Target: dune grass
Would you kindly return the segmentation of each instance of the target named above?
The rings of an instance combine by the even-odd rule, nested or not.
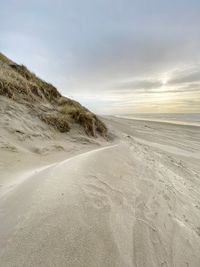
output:
[[[70,130],[70,126],[68,122],[67,121],[65,116],[60,116],[62,115],[58,114],[54,113],[56,114],[43,114],[39,116],[41,120],[45,122],[47,124],[51,126],[52,126],[58,130],[63,133],[66,132],[68,132]]]
[[[19,65],[15,63],[2,54],[0,52],[0,95],[7,97],[22,104],[27,105],[33,109],[34,109],[38,117],[44,122],[53,127],[61,132],[68,132],[75,122],[85,130],[86,134],[95,137],[99,135],[106,137],[107,133],[107,129],[104,123],[94,114],[77,102],[61,95],[55,87],[39,78],[35,74],[31,72],[23,65]],[[48,107],[48,112],[44,110],[47,105]]]

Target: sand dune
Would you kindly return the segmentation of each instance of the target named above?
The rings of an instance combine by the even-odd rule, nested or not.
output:
[[[0,266],[68,266],[77,267],[81,266],[124,267],[132,266],[143,267],[159,266],[180,267],[185,266],[200,267],[200,180],[200,140],[199,127],[167,124],[156,122],[136,121],[111,117],[104,119],[115,137],[114,142],[99,145],[88,143],[83,146],[76,143],[76,152],[57,152],[53,155],[33,155],[29,152],[18,151],[18,157],[22,156],[22,162],[15,165],[10,171],[9,184],[6,178],[7,172],[4,167],[0,169],[3,179],[0,198]],[[22,168],[25,158],[30,154],[32,165]],[[17,152],[7,151],[1,150],[2,159],[6,153],[10,155]],[[3,166],[6,160],[6,156],[2,161]],[[68,142],[70,147],[72,142],[69,138]]]

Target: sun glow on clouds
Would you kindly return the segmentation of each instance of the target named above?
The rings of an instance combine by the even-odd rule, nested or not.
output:
[[[167,84],[167,80],[162,80],[162,84],[163,86]]]
[[[166,74],[166,77],[165,75],[161,81],[162,85],[165,86],[168,82],[169,78]]]
[[[184,68],[184,74],[182,69],[179,69],[179,73],[176,68],[176,71],[173,71],[162,74],[158,74],[157,76],[149,77],[145,79],[140,77],[133,79],[124,79],[115,83],[104,84],[104,90],[96,92],[94,87],[91,95],[89,88],[87,93],[82,94],[78,93],[74,95],[77,99],[81,100],[84,104],[88,104],[96,111],[103,114],[110,114],[114,113],[123,114],[129,113],[162,112],[199,112],[200,102],[196,101],[200,96],[200,78],[198,87],[198,83],[189,82],[185,82],[185,76],[188,72],[188,70]],[[180,81],[178,82],[174,81],[175,76]],[[194,102],[193,106],[190,105]],[[93,103],[99,103],[94,105]]]

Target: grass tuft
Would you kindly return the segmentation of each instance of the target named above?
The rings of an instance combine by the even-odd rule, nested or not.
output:
[[[61,116],[60,114],[44,114],[39,116],[42,121],[43,121],[47,124],[51,126],[52,126],[58,130],[63,133],[66,132],[68,132],[70,129],[69,123],[67,121],[65,116]]]

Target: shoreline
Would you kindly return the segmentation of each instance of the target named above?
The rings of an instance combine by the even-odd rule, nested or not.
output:
[[[151,118],[153,119],[135,117],[131,117],[120,115],[117,115],[113,116],[113,117],[125,119],[132,120],[141,121],[162,123],[172,124],[173,126],[173,124],[183,126],[189,126],[200,127],[200,122],[194,122],[173,120],[155,119]]]

